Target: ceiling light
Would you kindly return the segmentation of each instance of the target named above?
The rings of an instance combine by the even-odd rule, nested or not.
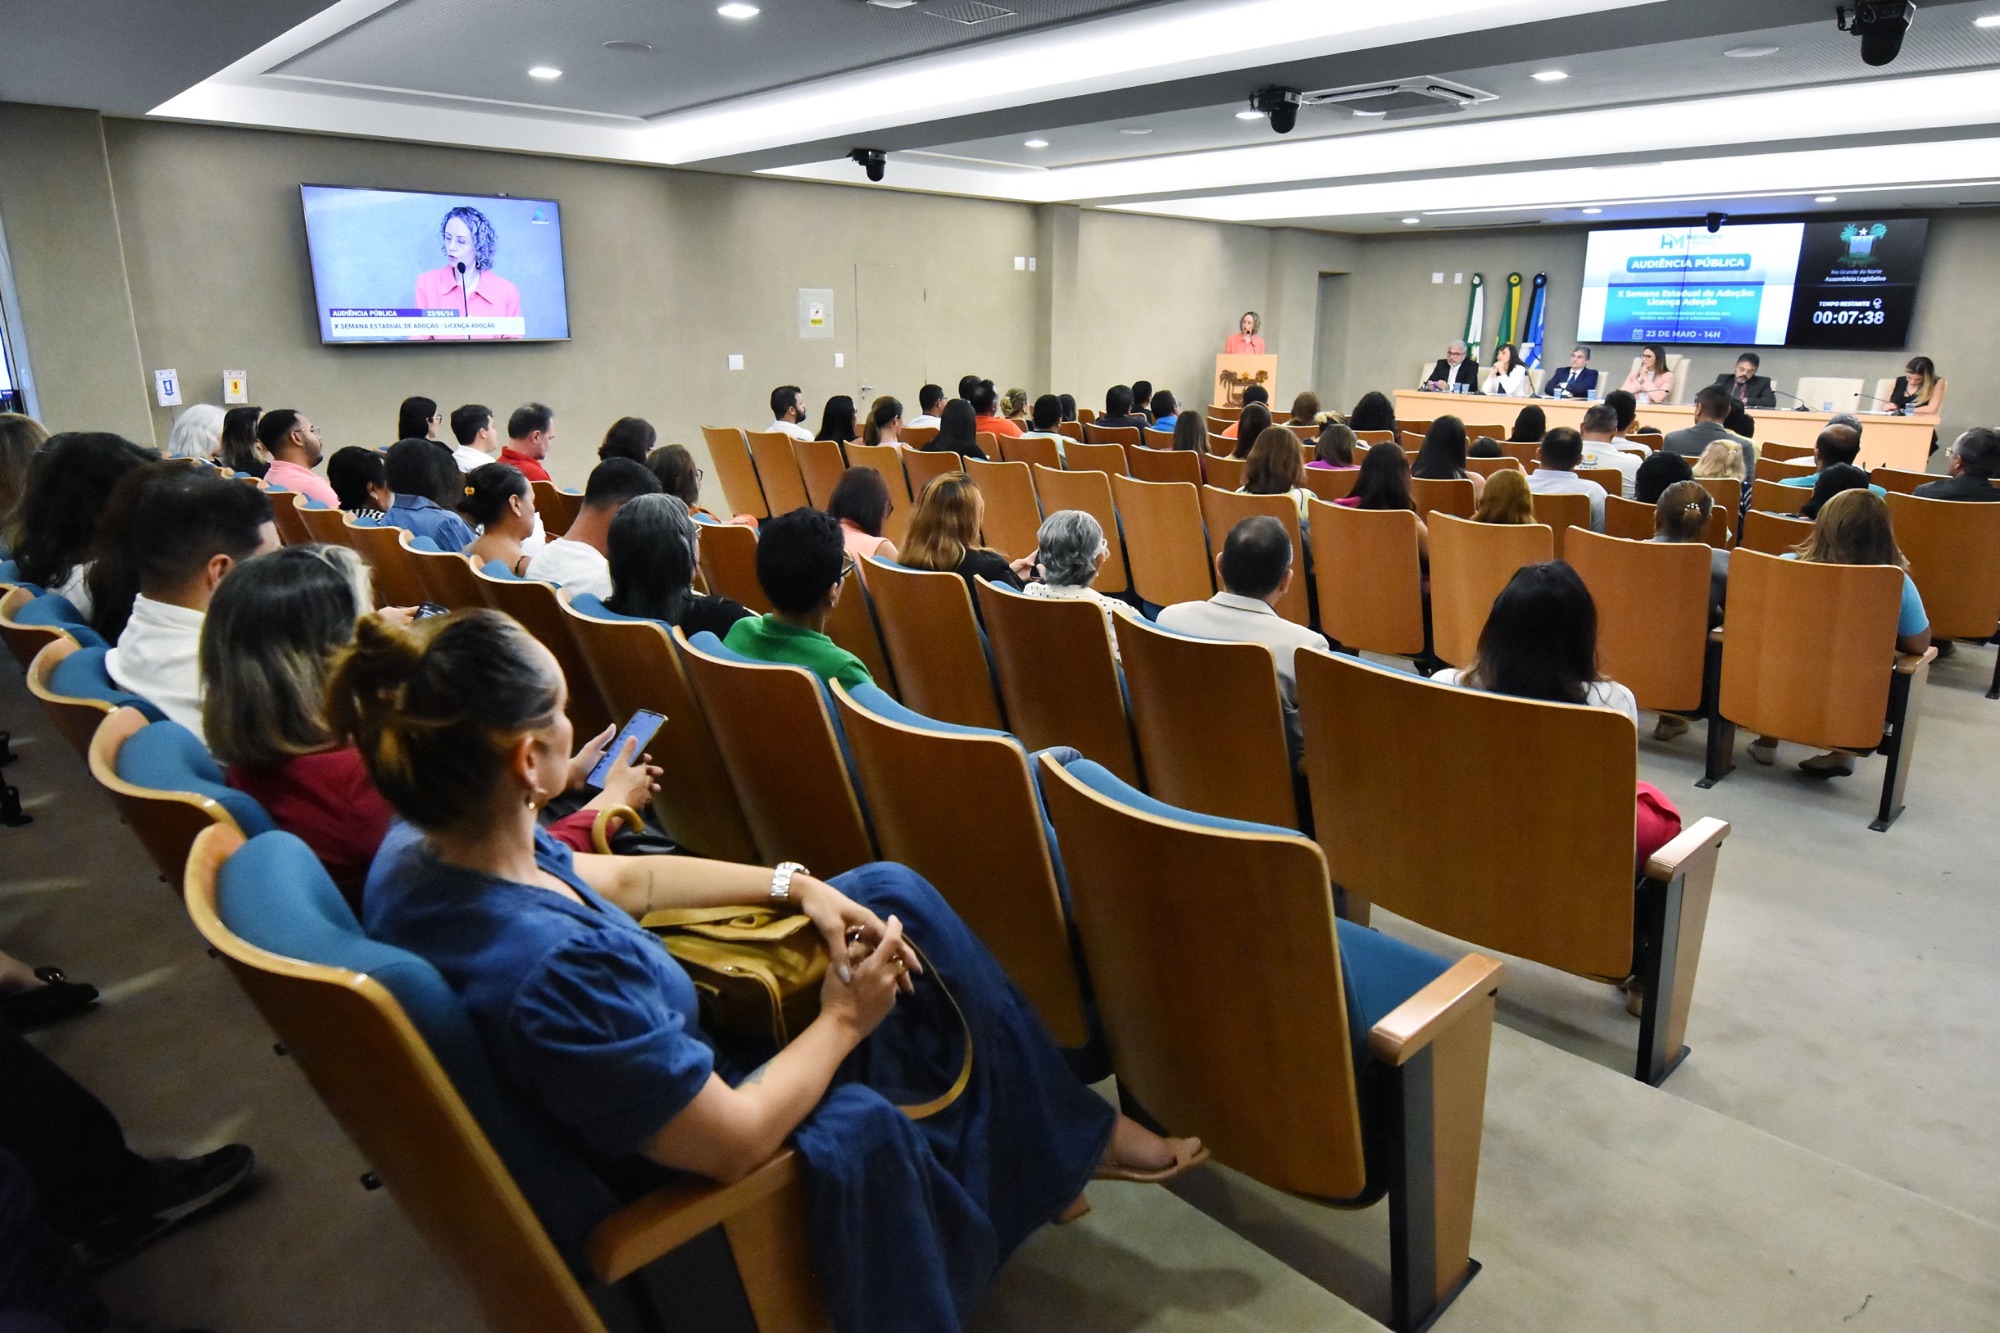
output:
[[[1554,82],[1563,80],[1570,77],[1565,71],[1551,69],[1534,72],[1531,76],[1533,80],[1544,82]]]
[[[1356,108],[1351,112],[1355,117],[1364,118],[1380,118],[1386,116],[1387,112],[1382,110],[1372,110]]]
[[[1031,149],[1041,149],[1049,146],[1049,141],[1037,138],[1024,141],[1024,146]]]
[[[1596,207],[1588,207],[1581,210],[1585,215],[1598,215],[1603,212],[1602,208]]]
[[[1746,59],[1755,59],[1777,54],[1781,48],[1772,44],[1762,46],[1742,46],[1730,48],[1723,53],[1727,58]]]
[[[1418,217],[1404,217],[1401,222],[1405,225],[1417,225],[1422,220]]]
[[[1245,109],[1235,113],[1235,118],[1244,121],[1255,121],[1264,119],[1264,113],[1258,111]]]
[[[1122,127],[1119,132],[1122,134],[1132,136],[1142,136],[1151,134],[1154,130],[1144,127]]]
[[[1986,29],[2000,27],[2000,14],[1992,14],[1979,17],[1973,21],[1976,28]]]
[[[746,20],[757,16],[761,12],[757,6],[735,0],[731,2],[720,5],[717,10],[718,15],[735,20]]]
[[[613,40],[602,43],[603,49],[621,53],[650,53],[653,49],[652,45],[643,41],[629,40]]]
[[[544,80],[552,80],[560,77],[562,71],[554,67],[541,65],[528,68],[527,74],[534,78]]]
[[[1834,195],[1821,195],[1815,197],[1814,202],[1819,203],[1834,203],[1838,201],[1838,197]]]

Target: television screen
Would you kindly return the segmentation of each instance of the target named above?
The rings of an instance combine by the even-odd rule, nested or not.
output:
[[[1703,226],[1592,231],[1588,238],[1579,317],[1579,342],[1898,348],[1906,341],[1927,230],[1924,219],[1891,221],[1790,222],[1725,226],[1712,234]]]
[[[563,340],[569,337],[559,206],[549,200],[303,185],[301,189],[321,340],[328,344],[484,340]]]

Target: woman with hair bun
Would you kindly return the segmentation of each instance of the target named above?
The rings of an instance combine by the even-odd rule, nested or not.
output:
[[[522,547],[535,530],[537,519],[532,487],[523,473],[510,464],[494,462],[477,467],[467,478],[457,510],[480,534],[464,551],[481,569],[496,561],[518,577],[525,577],[530,556]]]

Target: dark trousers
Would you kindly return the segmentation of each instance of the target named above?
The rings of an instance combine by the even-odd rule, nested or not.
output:
[[[120,1123],[101,1102],[19,1034],[0,1022],[0,1150],[18,1160],[39,1199],[41,1216],[57,1231],[74,1239],[83,1236],[92,1226],[123,1209],[147,1175],[147,1161],[127,1148]]]
[[[0,1333],[95,1333],[106,1325],[107,1316],[66,1245],[48,1226],[38,1213],[35,1187],[26,1169],[10,1154],[0,1149]]]

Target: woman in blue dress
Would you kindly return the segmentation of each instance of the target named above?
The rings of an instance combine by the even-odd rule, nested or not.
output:
[[[355,737],[377,787],[404,818],[377,856],[364,897],[369,933],[429,959],[460,996],[501,1072],[608,1171],[637,1159],[719,1180],[740,1179],[790,1140],[805,1161],[817,1264],[836,1326],[846,1330],[957,1329],[998,1266],[1041,1223],[1080,1214],[1089,1178],[1165,1180],[1206,1158],[1197,1140],[1162,1139],[1120,1114],[1076,1080],[1025,999],[929,884],[902,866],[875,863],[823,883],[804,872],[684,858],[575,856],[538,829],[535,808],[563,787],[571,740],[564,680],[553,656],[504,614],[474,610],[401,628],[369,616],[328,687],[334,726]],[[701,1031],[691,979],[636,919],[654,909],[735,904],[789,907],[809,916],[832,952],[819,1016],[780,1051],[737,1050]],[[975,1051],[969,1087],[946,1111],[912,1122],[897,1106],[935,1098],[959,1074],[965,1050],[959,1021],[905,941],[905,931],[949,986]]]

